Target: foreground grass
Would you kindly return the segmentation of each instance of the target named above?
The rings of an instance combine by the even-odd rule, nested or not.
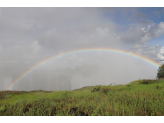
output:
[[[0,115],[3,116],[164,116],[164,80],[155,81],[150,84],[139,84],[144,80],[138,80],[130,83],[126,85],[104,86],[96,86],[101,88],[96,92],[90,92],[95,87],[87,87],[83,88],[73,91],[57,91],[46,93],[44,91],[32,92],[28,92],[30,93],[25,92],[11,91],[13,92],[6,91],[0,92]]]

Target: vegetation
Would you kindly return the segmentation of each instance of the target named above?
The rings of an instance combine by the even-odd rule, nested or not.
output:
[[[158,71],[157,76],[158,79],[163,78],[164,78],[164,64],[160,67],[159,67]]]
[[[55,91],[47,92],[42,90],[38,91],[27,92],[17,91],[0,91],[0,116],[164,116],[164,80],[153,81],[145,83],[142,83],[146,80],[137,80],[125,85],[105,86],[97,85],[99,86],[92,86],[81,88],[77,90],[71,91]],[[98,91],[90,92],[93,90],[97,90]]]

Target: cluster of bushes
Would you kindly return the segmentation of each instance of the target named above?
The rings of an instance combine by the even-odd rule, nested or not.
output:
[[[143,79],[143,82],[140,82],[140,84],[148,84],[153,83],[158,80],[150,79]]]
[[[91,92],[99,91],[100,89],[100,87],[96,88],[94,88]]]

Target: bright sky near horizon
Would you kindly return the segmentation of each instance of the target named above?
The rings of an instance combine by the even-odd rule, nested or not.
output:
[[[97,48],[117,49],[123,51],[133,53],[149,59],[159,64],[164,64],[164,15],[164,7],[159,7],[149,8],[145,7],[141,8],[141,7],[136,8],[132,7],[92,7],[84,8],[80,7],[72,8],[74,7],[66,8],[67,7],[59,8],[55,7],[35,8],[12,8],[0,7],[0,85],[1,83],[0,90],[6,89],[13,81],[17,80],[19,76],[36,64],[44,60],[61,53],[65,53],[82,49]],[[69,56],[63,56],[62,58],[55,60],[51,63],[40,66],[38,69],[32,72],[15,85],[12,89],[17,90],[34,90],[38,89],[53,90],[68,89],[66,86],[69,86],[72,90],[84,86],[102,84],[108,85],[112,83],[121,84],[125,84],[138,79],[155,79],[157,72],[157,68],[140,59],[136,59],[128,56],[115,53],[109,53],[105,52],[85,53],[75,53]],[[70,84],[65,86],[62,82]]]

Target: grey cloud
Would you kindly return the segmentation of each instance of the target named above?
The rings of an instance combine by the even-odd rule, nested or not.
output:
[[[110,12],[114,12],[119,9],[121,8],[118,7],[100,7],[100,10]]]
[[[135,21],[128,25],[135,27],[142,28],[146,28],[147,30],[148,27],[153,25],[155,23],[153,21],[144,19],[140,19],[140,20]]]
[[[151,59],[158,62],[158,63],[162,65],[163,63],[164,65],[164,47],[162,46],[156,45],[151,47],[145,46],[141,45],[143,46],[140,45],[140,47],[136,47],[136,46],[131,47],[133,51],[134,52],[138,54],[142,55]]]
[[[140,12],[135,12],[137,13],[132,14],[131,18],[128,20],[132,21],[131,20],[139,19],[140,18],[141,19],[142,18],[146,19],[144,18],[150,18],[152,16],[148,14],[144,14]]]
[[[163,48],[157,45],[157,46],[150,47],[146,46],[146,43],[151,39],[158,37],[162,35],[164,35],[164,23],[162,22],[158,23],[154,23],[153,21],[141,19],[142,20],[134,21],[134,22],[130,24],[130,26],[129,30],[121,35],[120,36],[120,40],[121,40],[128,44],[132,44],[130,46],[131,51],[133,51],[133,52],[144,56],[154,60],[161,64],[164,63],[162,60],[163,60]]]
[[[0,24],[1,28],[0,32],[1,32],[0,38],[4,40],[6,39],[7,41],[11,40],[10,43],[14,42],[15,41],[24,42],[22,41],[26,39],[24,38],[28,38],[28,40],[33,37],[35,37],[35,36],[51,27],[52,28],[61,28],[65,29],[68,27],[64,27],[67,25],[71,27],[74,24],[78,22],[79,24],[86,21],[91,21],[93,17],[94,18],[96,19],[96,15],[93,13],[89,13],[87,12],[88,8],[81,10],[81,8],[37,8],[39,9],[31,8],[1,8],[1,17]],[[81,15],[81,18],[77,18],[78,15],[80,17]],[[84,17],[85,15],[85,20],[83,19]]]
[[[152,25],[148,31],[149,36],[153,37],[157,37],[160,36],[164,34],[164,22],[160,22],[159,24],[154,24],[153,27]]]
[[[0,89],[4,89],[23,73],[37,64],[53,56],[59,55],[59,53],[66,53],[69,51],[85,48],[92,48],[97,47],[118,49],[122,50],[126,48],[123,45],[127,43],[136,47],[136,52],[148,39],[159,36],[163,34],[163,23],[152,25],[152,22],[147,20],[139,20],[138,22],[134,22],[126,33],[119,35],[115,29],[119,26],[110,20],[105,18],[103,14],[108,11],[112,14],[119,9],[122,10],[122,15],[126,15],[131,8],[108,8],[84,8],[0,8],[0,55],[1,53],[0,62],[0,82],[4,87],[0,86]],[[153,71],[149,74],[145,74],[147,69],[144,68],[146,67],[141,61],[141,63],[130,58],[125,59],[124,57],[116,54],[107,54],[104,52],[95,54],[86,52],[86,56],[82,53],[73,54],[64,56],[55,60],[50,63],[46,63],[38,67],[38,69],[34,70],[29,74],[20,80],[21,81],[12,88],[18,90],[43,89],[50,90],[69,89],[65,87],[68,86],[74,89],[84,86],[90,85],[103,84],[119,83],[122,84],[127,83],[136,79],[147,77],[148,78],[154,77],[156,73],[155,69],[148,66],[148,70]],[[140,27],[144,27],[146,31],[135,27],[135,24]],[[135,16],[138,17],[144,17],[143,13]],[[145,36],[145,40],[141,39]],[[131,70],[135,68],[135,72]],[[136,66],[137,63],[140,67]],[[163,51],[160,51],[161,55]]]
[[[66,50],[70,50],[73,48],[77,48],[94,47],[101,47],[105,46],[112,47],[119,47],[118,44],[122,45],[121,44],[121,41],[120,41],[118,36],[113,32],[111,28],[105,27],[107,28],[99,27],[94,27],[87,30],[84,31],[86,32],[77,31],[79,30],[73,31],[69,31],[68,29],[68,32],[64,30],[60,30],[54,29],[48,31],[37,38],[39,45],[40,45],[46,48],[46,47],[54,50],[58,50],[62,48]],[[112,41],[115,40],[115,42]]]
[[[124,42],[133,44],[138,43],[136,44],[144,43],[143,41],[142,43],[142,39],[141,41],[142,37],[143,37],[147,34],[141,30],[141,29],[133,27],[130,27],[128,31],[125,33],[121,35],[122,42],[123,40]]]
[[[127,14],[136,12],[137,11],[137,7],[100,7],[99,9],[104,13],[106,13],[111,14],[119,11],[122,15],[122,16],[126,16]]]
[[[75,76],[78,75],[82,75],[83,77],[87,77],[93,74],[98,73],[100,73],[98,71],[100,70],[99,66],[94,65],[90,65],[84,64],[80,66],[74,66],[74,68],[69,68],[59,69],[58,72],[61,73],[65,75],[70,75],[68,76],[75,75]]]
[[[130,27],[127,31],[127,32],[121,34],[120,36],[122,41],[127,42],[125,43],[129,43],[137,45],[141,44],[141,45],[146,43],[148,40],[158,37],[162,35],[164,35],[164,23],[162,22],[161,22],[158,24],[153,23],[153,21],[152,21],[141,19],[142,20],[134,21],[131,25],[130,23]]]
[[[122,15],[125,16],[130,13],[133,13],[137,11],[137,7],[122,7],[121,10]]]

